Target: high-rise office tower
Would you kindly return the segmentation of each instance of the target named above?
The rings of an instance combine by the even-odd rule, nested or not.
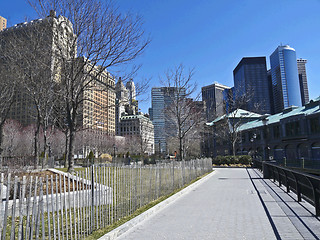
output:
[[[210,85],[202,87],[202,99],[205,103],[206,109],[206,120],[209,122],[213,121],[216,118],[225,114],[225,104],[224,100],[223,91],[231,88],[218,83],[215,83]]]
[[[128,91],[128,99],[130,103],[131,103],[136,100],[136,92],[135,85],[133,81],[133,79],[131,79],[126,83],[126,87]]]
[[[225,107],[225,113],[229,113],[233,111],[234,94],[234,87],[228,89],[225,89],[223,92],[223,96]]]
[[[281,112],[283,109],[293,105],[297,106],[301,106],[301,101],[300,88],[299,84],[297,63],[296,54],[295,49],[294,49],[287,45],[283,46],[278,46],[276,50],[271,54],[270,59],[271,66],[272,86],[275,113]]]
[[[4,30],[6,28],[7,24],[7,20],[3,17],[0,16],[0,31]]]
[[[234,94],[235,100],[241,104],[240,108],[243,108],[249,111],[254,112],[261,114],[270,113],[270,101],[268,84],[266,64],[266,57],[244,57],[239,63],[236,67],[233,72],[234,80]]]
[[[275,113],[274,108],[273,92],[272,86],[272,82],[271,69],[270,69],[268,70],[267,71],[268,86],[269,90],[270,106],[270,110],[271,112],[269,113],[273,114]]]
[[[168,118],[166,113],[166,109],[173,103],[173,99],[177,96],[177,88],[173,87],[154,87],[151,91],[152,106],[149,111],[150,118],[154,126],[154,136],[155,146],[156,152],[166,153],[167,147],[167,137],[176,133],[172,122]],[[180,94],[185,94],[185,90],[179,90]]]
[[[305,59],[300,59],[302,58],[298,59],[297,60],[298,73],[300,88],[302,105],[304,106],[304,105],[309,102],[309,96],[307,79],[306,70],[306,66],[307,60]]]

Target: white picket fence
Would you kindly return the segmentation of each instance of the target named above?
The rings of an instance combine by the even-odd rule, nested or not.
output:
[[[111,225],[122,218],[131,214],[139,208],[158,198],[169,194],[202,175],[212,170],[211,159],[199,159],[185,162],[173,162],[147,166],[133,165],[129,166],[111,165],[90,167],[83,171],[79,171],[74,175],[62,173],[43,177],[20,177],[1,174],[0,185],[0,194],[2,201],[0,207],[0,239],[82,239],[89,235],[95,230]]]

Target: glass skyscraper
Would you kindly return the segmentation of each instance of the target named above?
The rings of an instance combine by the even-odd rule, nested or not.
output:
[[[225,106],[223,91],[227,89],[230,89],[230,87],[222,85],[223,84],[214,83],[214,84],[202,87],[202,100],[205,102],[206,106],[206,120],[209,122],[213,121],[216,118],[226,113]]]
[[[298,74],[297,62],[295,49],[294,49],[287,45],[283,46],[280,46],[274,51],[270,57],[271,69],[272,84],[272,88],[274,104],[274,109],[275,113],[281,112],[283,109],[293,105],[297,106],[301,106],[301,98],[299,81]]]
[[[173,87],[153,87],[151,91],[152,106],[149,111],[150,118],[154,126],[154,136],[155,148],[156,152],[166,153],[167,149],[167,138],[174,133],[175,128],[170,120],[166,116],[166,109],[171,106],[173,100],[177,95],[177,88]],[[186,90],[182,89],[178,92],[184,96]]]
[[[234,80],[234,94],[235,100],[241,104],[239,107],[249,111],[254,112],[261,114],[271,113],[268,82],[267,73],[266,61],[266,57],[244,57],[239,63],[236,67],[233,72]]]
[[[306,66],[307,60],[305,59],[300,59],[297,59],[297,63],[299,80],[300,87],[301,97],[302,104],[303,106],[309,102],[309,96],[307,79],[306,70]]]

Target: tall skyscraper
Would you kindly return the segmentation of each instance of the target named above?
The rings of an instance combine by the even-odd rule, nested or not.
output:
[[[171,121],[166,116],[166,109],[171,105],[174,98],[177,94],[177,89],[174,87],[154,87],[151,91],[152,106],[149,111],[150,118],[154,126],[154,136],[155,146],[156,152],[166,153],[167,147],[167,139],[170,135],[175,133],[174,128]]]
[[[0,16],[0,31],[4,30],[6,28],[7,24],[7,20],[3,17]]]
[[[135,85],[133,81],[133,79],[131,79],[126,83],[126,87],[128,91],[128,99],[130,103],[131,103],[136,100],[136,92]]]
[[[302,58],[298,59],[297,60],[298,73],[300,88],[302,105],[304,106],[304,105],[309,102],[309,96],[307,79],[306,70],[306,66],[307,60],[305,59],[300,59]]]
[[[210,85],[202,87],[202,99],[205,103],[206,109],[206,120],[209,122],[213,121],[216,118],[225,114],[225,104],[224,100],[223,91],[226,89],[230,89],[230,87],[217,83],[215,83]]]
[[[281,112],[283,109],[293,105],[297,106],[301,106],[301,99],[299,82],[298,73],[297,62],[295,49],[294,49],[287,45],[283,46],[278,46],[276,50],[272,54],[270,57],[271,69],[272,83],[272,87],[274,103],[274,107],[275,113]]]
[[[273,92],[272,83],[271,69],[267,70],[267,72],[268,86],[269,90],[270,104],[270,110],[271,112],[269,113],[273,114],[275,113],[274,108]]]
[[[244,57],[239,63],[236,67],[233,72],[234,80],[234,92],[235,100],[238,101],[242,106],[238,106],[252,112],[255,112],[261,114],[270,113],[270,101],[268,84],[266,64],[266,57]]]

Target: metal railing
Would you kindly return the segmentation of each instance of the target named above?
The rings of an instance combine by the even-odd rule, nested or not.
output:
[[[285,158],[279,159],[274,159],[278,162],[277,163],[286,167],[300,168],[303,169],[311,169],[315,170],[316,169],[320,170],[320,159],[306,158],[292,159],[288,159],[284,157]]]
[[[320,177],[315,176],[310,174],[304,173],[286,168],[278,165],[274,162],[269,161],[265,161],[253,160],[255,167],[259,169],[263,172],[263,178],[273,179],[274,182],[277,181],[280,188],[283,184],[285,186],[288,193],[291,191],[295,192],[297,196],[297,201],[299,202],[303,199],[313,205],[315,209],[316,216],[320,216]]]

